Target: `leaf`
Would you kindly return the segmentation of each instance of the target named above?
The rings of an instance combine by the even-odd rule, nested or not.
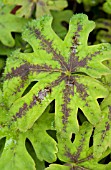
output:
[[[4,83],[4,100],[8,108],[10,108],[8,116],[8,120],[10,128],[18,129],[21,131],[25,131],[32,127],[33,123],[39,118],[49,104],[55,99],[55,123],[58,133],[66,133],[67,135],[73,132],[75,133],[78,132],[79,127],[77,117],[77,112],[78,108],[80,108],[91,124],[95,125],[99,120],[101,115],[101,111],[98,103],[96,98],[105,98],[108,94],[108,90],[95,78],[99,78],[103,75],[111,74],[111,70],[101,63],[104,61],[111,58],[111,47],[109,43],[101,44],[97,45],[89,46],[87,44],[88,35],[94,26],[94,22],[88,20],[87,16],[83,14],[78,14],[73,16],[70,22],[68,34],[66,36],[63,42],[54,32],[51,28],[52,18],[48,16],[44,17],[37,21],[34,21],[29,24],[24,32],[23,36],[26,41],[32,46],[34,52],[30,53],[23,53],[16,51],[12,56],[8,58],[5,70],[5,76],[6,80]],[[27,87],[33,81],[37,81],[37,82],[26,95],[22,96],[22,95]]]
[[[66,7],[68,6],[66,5],[68,5],[66,0],[38,0],[40,1],[36,0],[32,1],[26,0],[4,0],[4,3],[9,4],[15,4],[21,7],[16,11],[16,14],[19,16],[25,16],[27,18],[31,17],[31,16],[34,12],[34,8],[36,8],[36,12],[35,14],[36,18],[39,18],[45,14],[50,14],[50,10],[60,10]]]
[[[54,125],[54,114],[46,112],[48,111],[46,110],[45,112],[38,120],[30,130],[26,132],[27,137],[31,142],[35,150],[36,154],[39,159],[39,160],[43,161],[44,160],[48,162],[55,162],[56,160],[56,154],[58,150],[57,149],[56,143],[53,138],[48,135],[46,131],[47,130],[55,130]]]
[[[107,14],[111,14],[111,1],[109,0],[105,0],[107,1],[103,4],[103,8],[104,12],[109,13]]]
[[[22,32],[24,26],[27,22],[28,20],[24,18],[20,18],[16,16],[11,14],[8,12],[4,12],[5,10],[5,6],[2,10],[1,8],[0,15],[0,29],[1,31],[0,36],[0,40],[5,46],[12,47],[16,44],[15,43],[14,39],[11,34],[13,32]]]
[[[66,35],[67,31],[68,24],[70,19],[73,14],[74,13],[70,10],[67,10],[63,11],[51,11],[51,13],[53,17],[52,27],[57,35],[62,39],[64,39],[65,35]]]
[[[111,74],[107,75],[105,75],[101,77],[100,81],[105,85],[103,86],[107,86],[106,87],[109,91],[110,93],[111,91]],[[105,66],[106,65],[110,70],[111,68],[111,60],[107,60],[103,62]]]
[[[34,163],[34,162],[31,158],[26,150],[25,145],[25,139],[23,134],[18,135],[16,131],[16,134],[12,136],[12,134],[11,134],[7,136],[5,146],[2,154],[0,160],[0,169],[5,170],[9,169],[16,170],[14,169],[18,170],[22,169],[29,170],[35,170]]]
[[[97,36],[96,37],[97,41],[102,42],[111,42],[111,20],[106,19],[102,18],[98,18],[100,19],[96,20],[96,28],[98,31]]]
[[[75,139],[73,143],[71,141],[70,136],[66,139],[60,136],[57,137],[58,143],[58,157],[60,161],[61,161],[63,165],[57,164],[52,164],[45,170],[60,170],[58,169],[67,170],[74,170],[72,169],[81,170],[95,170],[93,169],[102,170],[108,170],[111,168],[111,164],[110,163],[105,165],[99,163],[98,164],[99,160],[94,158],[93,155],[93,146],[91,147],[89,147],[89,143],[91,135],[93,128],[93,126],[87,122],[84,122],[80,128],[79,132],[76,134],[75,135]]]
[[[33,160],[29,154],[26,149],[25,143],[27,138],[29,139],[32,144],[36,154],[37,158],[35,156],[34,159],[36,162],[36,166],[39,170],[42,166],[43,168],[43,162],[40,160],[46,160],[50,162],[52,162],[56,160],[56,156],[57,148],[55,140],[47,134],[46,130],[55,130],[53,123],[54,121],[54,115],[55,114],[51,113],[49,115],[48,108],[44,113],[40,118],[40,119],[36,121],[33,127],[25,133],[21,133],[20,131],[11,131],[10,127],[7,127],[7,129],[4,129],[4,127],[0,127],[0,137],[2,140],[5,136],[6,138],[6,140],[4,148],[0,158],[0,169],[7,170],[7,169],[18,170],[22,169],[29,170],[35,170],[35,164]],[[40,163],[41,161],[41,165]]]
[[[43,170],[45,169],[45,162],[43,161],[41,161],[38,159],[33,147],[32,146],[29,140],[26,139],[26,143],[25,143],[27,150],[33,159],[35,163],[36,170],[40,170],[38,169]]]
[[[111,139],[111,92],[108,97],[105,99],[104,100],[101,105],[102,112],[102,116],[100,122],[96,125],[95,129],[94,138],[94,156],[97,157],[101,156],[102,154],[108,147],[111,148],[111,141],[110,143]]]

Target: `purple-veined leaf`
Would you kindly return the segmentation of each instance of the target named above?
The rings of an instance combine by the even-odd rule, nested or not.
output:
[[[111,148],[111,92],[107,98],[103,100],[102,105],[101,103],[102,115],[100,121],[95,127],[94,138],[94,156],[97,157],[101,156],[105,150],[107,150],[108,147]]]
[[[21,53],[18,49],[12,56],[8,58],[6,66],[5,73],[6,80],[4,83],[4,98],[6,105],[10,108],[9,112],[9,116],[7,120],[10,127],[17,128],[22,131],[26,131],[27,129],[31,128],[33,124],[40,116],[48,105],[55,99],[55,123],[58,133],[66,133],[68,135],[73,132],[76,133],[78,132],[79,126],[77,118],[77,111],[79,107],[92,125],[94,125],[98,122],[101,115],[101,111],[98,103],[96,98],[105,98],[108,94],[108,90],[96,79],[101,77],[103,75],[111,74],[111,70],[102,63],[103,61],[111,58],[111,48],[110,44],[104,43],[98,45],[88,46],[87,43],[88,35],[95,25],[93,21],[89,21],[86,15],[82,14],[77,14],[72,17],[70,21],[68,33],[63,41],[55,34],[51,27],[52,18],[48,16],[43,17],[37,21],[35,20],[28,24],[23,34],[23,38],[31,45],[33,49],[33,53]],[[22,95],[27,87],[32,81],[38,81],[24,97]]]
[[[67,170],[96,170],[94,169],[101,170],[110,170],[111,166],[111,163],[105,165],[100,163],[99,162],[99,158],[95,159],[93,155],[93,146],[89,147],[89,143],[92,131],[93,131],[93,126],[87,122],[84,122],[80,128],[79,132],[76,135],[75,133],[75,137],[74,142],[71,142],[71,136],[68,136],[70,137],[66,139],[60,136],[58,136],[58,157],[61,162],[61,164],[52,164],[45,170],[60,170],[58,169]],[[111,150],[110,151],[111,153]]]

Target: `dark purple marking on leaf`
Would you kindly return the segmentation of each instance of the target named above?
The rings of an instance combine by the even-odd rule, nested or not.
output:
[[[80,37],[79,33],[82,29],[82,25],[81,25],[78,23],[77,31],[75,32],[73,37],[72,38],[72,45],[70,49],[71,51],[68,63],[68,71],[69,69],[71,73],[73,73],[79,70],[79,68],[84,67],[86,67],[89,60],[93,59],[91,58],[93,57],[101,53],[99,52],[101,51],[97,51],[92,54],[91,54],[87,56],[83,59],[79,61],[79,56],[76,56],[77,51],[77,47],[80,45],[79,38]]]
[[[16,77],[20,76],[23,80],[27,78],[27,77],[30,72],[34,73],[33,72],[41,73],[39,72],[60,72],[61,70],[57,68],[55,68],[53,69],[52,67],[45,64],[40,65],[36,64],[36,65],[28,63],[25,63],[21,65],[15,69],[14,70],[14,66],[11,70],[11,73],[8,73],[6,76],[7,79],[11,79],[12,77]]]
[[[58,77],[59,78],[51,82],[51,87],[53,87],[57,86],[65,79],[66,75],[64,73],[60,73],[62,74]]]
[[[77,25],[77,30],[78,31],[74,32],[74,36],[72,38],[72,46],[69,48],[71,49],[70,60],[68,61],[71,61],[72,56],[75,57],[73,56],[77,57],[75,55],[77,52],[77,47],[80,45],[79,38],[80,37],[79,33],[82,29],[82,24],[81,26],[78,22]]]
[[[58,54],[55,50],[52,45],[52,42],[48,40],[45,39],[45,38],[38,29],[35,29],[34,31],[36,35],[36,37],[40,39],[41,41],[41,45],[43,49],[47,51],[47,53],[52,53],[53,54],[53,58],[56,62],[57,60],[61,66],[62,70],[64,71],[68,69],[67,67],[67,63],[65,62],[64,58],[60,53]]]
[[[81,26],[79,23],[77,24],[78,26],[77,30],[78,32],[82,30],[82,24]]]
[[[110,130],[110,126],[108,122],[106,122],[106,127],[105,125],[106,131],[108,131]]]
[[[74,96],[74,90],[73,77],[72,76],[68,77],[70,76],[66,76],[65,79],[65,89],[63,91],[63,104],[61,105],[63,114],[62,118],[62,122],[64,126],[63,130],[65,131],[66,130],[66,126],[68,122],[68,118],[70,115],[71,108],[69,108],[68,104],[70,103],[71,97],[72,96]]]
[[[107,130],[108,132],[110,130],[110,126],[109,122],[105,122],[105,130],[102,130],[101,141],[102,142],[103,142],[107,134]]]
[[[21,77],[22,81],[21,81],[19,86],[17,88],[13,94],[14,95],[18,92],[22,91],[21,90],[22,87],[23,89],[26,83],[27,78],[28,80],[28,75],[31,73],[37,72],[35,73],[48,72],[50,73],[55,72],[60,72],[61,70],[57,68],[55,68],[53,69],[52,67],[45,64],[43,65],[37,65],[26,63],[21,65],[20,66],[14,69],[14,68],[11,69],[11,73],[8,73],[6,76],[7,79],[10,79],[14,77]]]
[[[83,134],[81,134],[82,138],[80,141],[80,143],[81,143],[77,149],[76,153],[72,154],[70,152],[69,147],[68,149],[66,145],[65,147],[65,156],[69,158],[71,162],[78,163],[79,161],[80,155],[83,149],[83,147],[85,139],[84,135],[85,134],[87,133],[85,131],[84,134]]]
[[[85,158],[78,161],[78,163],[82,163],[83,162],[88,161],[94,158],[93,156],[93,152],[92,154]]]
[[[65,89],[63,91],[63,104],[61,105],[62,109],[63,110],[61,110],[63,114],[62,118],[62,122],[64,126],[63,130],[66,131],[67,124],[68,122],[68,118],[70,115],[71,108],[69,106],[71,98],[72,97],[74,97],[74,87],[76,87],[77,94],[78,92],[82,100],[86,100],[86,99],[88,96],[86,89],[86,88],[83,84],[79,83],[77,82],[79,82],[77,78],[78,78],[78,76],[74,77],[75,76],[66,76],[65,79]]]
[[[75,83],[76,89],[82,99],[83,100],[87,100],[85,99],[89,96],[87,92],[87,86],[86,88],[83,84],[79,83],[79,79],[78,82],[75,78]]]
[[[26,79],[28,74],[29,74],[29,64],[25,63],[21,65],[15,69],[14,70],[14,66],[11,70],[11,73],[9,73],[6,75],[6,79],[11,79],[11,78],[20,76],[22,79]]]
[[[33,98],[29,106],[30,109],[35,105],[37,104],[37,101],[39,101],[38,97],[35,95],[33,95]]]
[[[108,116],[109,122],[105,122],[105,128],[106,129],[102,130],[101,140],[103,143],[105,136],[106,138],[107,132],[108,131],[110,130],[110,126],[111,116],[111,106],[110,105],[108,106],[109,110]]]
[[[12,95],[16,95],[19,91],[20,93],[22,88],[23,89],[25,87],[26,81],[25,80],[22,80],[20,84],[21,85],[17,87],[15,91],[14,91]]]
[[[18,118],[22,118],[25,114],[25,113],[28,109],[28,107],[27,103],[24,103],[22,107],[18,109],[20,110],[16,113],[17,114],[12,117],[12,121],[16,121]],[[24,113],[24,111],[25,111],[25,112]]]
[[[35,95],[33,95],[32,99],[29,105],[26,104],[28,103],[24,103],[22,107],[18,109],[20,110],[12,117],[12,121],[16,121],[18,118],[22,118],[26,113],[28,110],[33,108],[33,106],[37,105],[37,102],[41,103],[42,101],[43,100],[44,100],[46,96],[52,92],[50,87],[45,87],[44,89],[39,91],[37,96]]]

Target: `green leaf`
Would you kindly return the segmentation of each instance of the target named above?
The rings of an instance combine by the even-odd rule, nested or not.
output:
[[[96,37],[97,41],[102,42],[111,42],[111,20],[106,19],[102,18],[98,18],[100,19],[96,20],[96,29],[99,30],[97,33]]]
[[[70,19],[73,14],[74,13],[70,10],[66,10],[62,11],[51,11],[51,13],[53,17],[52,27],[57,35],[61,38],[64,39],[65,35],[66,35],[67,31],[68,24]]]
[[[107,86],[106,87],[109,91],[110,93],[111,91],[111,74],[107,75],[105,75],[101,77],[100,81],[105,85],[103,86]],[[107,60],[103,62],[110,70],[111,68],[111,60]]]
[[[103,8],[104,12],[109,13],[107,14],[111,14],[111,1],[109,0],[105,0],[107,1],[103,4]]]
[[[53,113],[49,113],[49,111],[50,110],[46,109],[43,115],[35,122],[34,126],[25,133],[22,133],[17,130],[18,131],[12,131],[8,125],[7,129],[3,127],[0,124],[0,137],[2,140],[5,136],[6,138],[6,140],[4,148],[0,158],[0,169],[7,170],[7,169],[18,170],[22,169],[29,170],[35,170],[35,164],[36,163],[36,167],[38,167],[38,169],[43,168],[43,160],[45,160],[49,162],[52,162],[56,160],[57,147],[54,139],[48,135],[46,131],[49,130],[55,130],[54,123],[54,115]],[[25,143],[27,138],[28,138],[33,146],[33,148],[35,152],[35,154],[31,151],[31,156],[30,156],[26,149]],[[33,154],[34,154],[34,160],[30,157],[32,156],[33,158]],[[29,147],[28,152],[31,148],[29,145],[28,149]],[[34,163],[35,160],[36,162]]]
[[[38,159],[33,147],[29,140],[26,139],[26,143],[25,143],[27,150],[33,159],[35,163],[36,170],[40,170],[38,169],[43,170],[45,169],[45,162],[43,161],[41,161]]]
[[[82,170],[95,170],[93,169],[102,170],[110,170],[111,166],[111,164],[110,163],[105,165],[99,163],[98,164],[99,160],[94,158],[93,153],[93,146],[91,147],[89,147],[89,143],[91,135],[93,130],[93,126],[87,122],[84,122],[80,128],[79,132],[76,135],[75,133],[75,138],[73,142],[71,142],[71,137],[70,135],[68,139],[62,137],[64,136],[59,136],[57,137],[58,143],[58,157],[60,161],[61,161],[63,165],[57,164],[52,164],[45,170],[60,170],[58,169],[69,170],[73,169]],[[63,163],[64,161],[64,165]]]
[[[68,6],[66,5],[68,5],[66,0],[38,0],[40,1],[36,0],[32,1],[26,0],[4,0],[4,3],[9,4],[15,4],[21,7],[20,8],[20,9],[17,10],[16,13],[18,16],[25,16],[27,18],[31,17],[31,16],[34,12],[34,8],[36,8],[36,12],[35,14],[36,18],[39,18],[45,14],[50,14],[50,10],[61,10],[66,7]]]
[[[13,32],[22,32],[24,26],[27,22],[27,19],[23,18],[20,18],[14,15],[10,14],[10,12],[3,12],[5,11],[5,7],[1,9],[0,12],[0,31],[1,29],[0,37],[0,41],[6,46],[11,47],[15,45],[15,43],[14,39],[11,34]]]
[[[111,92],[108,97],[105,99],[104,100],[101,105],[102,112],[102,116],[100,122],[96,125],[95,129],[94,138],[94,156],[96,157],[100,157],[103,153],[108,147],[111,148],[111,141],[110,143],[111,139]]]
[[[48,162],[55,162],[56,160],[56,154],[58,150],[57,149],[56,143],[52,137],[50,137],[46,131],[47,130],[55,130],[54,125],[54,114],[50,113],[46,110],[45,112],[38,120],[30,130],[26,132],[27,137],[31,142],[33,146],[37,156],[39,159],[39,160],[43,161],[44,160]]]
[[[111,74],[111,70],[101,63],[104,61],[111,58],[111,48],[110,44],[105,43],[97,45],[89,46],[87,45],[87,41],[89,33],[95,25],[94,22],[88,20],[87,16],[83,14],[77,14],[72,17],[69,26],[69,30],[63,42],[54,32],[51,27],[52,18],[48,16],[44,17],[37,21],[35,20],[27,25],[23,35],[24,39],[31,45],[33,49],[33,53],[23,53],[16,51],[12,56],[8,58],[5,71],[5,76],[6,80],[4,83],[4,100],[9,108],[9,115],[8,120],[10,127],[19,129],[21,131],[25,131],[32,127],[33,123],[39,118],[44,111],[47,106],[55,99],[55,106],[56,110],[55,119],[55,123],[58,133],[65,133],[69,134],[73,132],[75,133],[78,132],[79,127],[77,117],[77,112],[78,108],[80,108],[89,121],[94,125],[98,122],[101,115],[101,111],[98,103],[96,98],[105,98],[108,94],[108,90],[95,78],[99,78],[103,75]],[[29,91],[25,96],[23,94],[25,90],[33,80],[37,82]]]
[[[6,141],[3,152],[0,159],[0,169],[5,170],[11,169],[14,170],[16,169],[17,170],[23,169],[28,170],[36,170],[35,167],[34,162],[31,158],[26,150],[25,145],[25,139],[23,134],[17,134],[17,131],[16,134],[12,136],[13,135],[8,135],[6,139]]]

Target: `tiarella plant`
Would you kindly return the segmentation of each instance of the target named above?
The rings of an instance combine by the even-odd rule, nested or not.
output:
[[[63,0],[22,0],[1,0],[0,5],[0,26],[1,30],[0,41],[0,117],[0,170],[53,170],[111,170],[111,162],[110,158],[111,152],[111,146],[110,142],[111,136],[111,68],[110,19],[97,18],[97,14],[95,14],[96,25],[93,21],[89,20],[87,15],[83,14],[73,14],[73,10],[66,9],[65,11],[61,10],[67,6],[69,1]],[[101,8],[104,3],[102,0],[95,0],[92,5],[92,1],[78,0],[71,3],[78,7],[77,2],[81,3],[86,11],[90,11],[93,5],[96,10],[96,4],[101,4]],[[93,42],[91,40],[92,35],[95,36]],[[96,29],[92,32],[95,27]]]

